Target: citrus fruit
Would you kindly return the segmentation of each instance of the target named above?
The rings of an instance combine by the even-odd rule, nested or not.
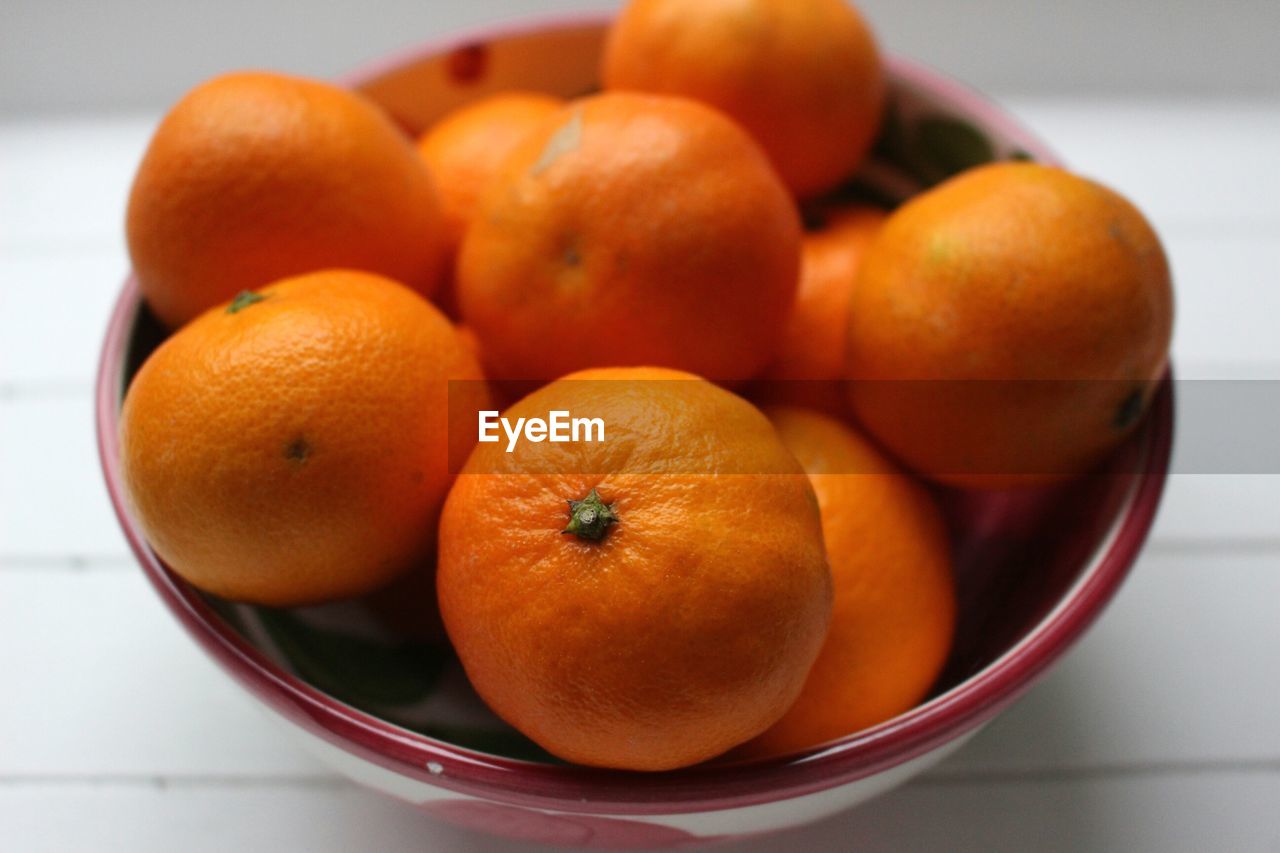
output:
[[[217,77],[194,88],[167,113],[150,142],[134,180],[127,213],[127,244],[143,295],[160,320],[173,329],[243,290],[259,287],[284,277],[332,267],[348,267],[384,274],[429,295],[436,286],[444,262],[441,214],[430,176],[410,142],[373,103],[355,93],[322,82],[276,74],[244,72]]]
[[[1166,365],[1174,312],[1169,267],[1157,235],[1135,206],[1104,186],[1056,168],[1027,163],[1003,163],[970,170],[911,200],[892,215],[867,252],[851,302],[848,353],[849,394],[857,416],[876,439],[921,473],[958,485],[993,486],[1052,481],[1084,471],[1134,430]]]
[[[834,584],[834,605],[830,631],[800,696],[778,723],[743,748],[742,754],[756,756],[785,754],[830,741],[884,721],[910,709],[924,697],[940,673],[950,651],[957,610],[947,531],[940,508],[926,489],[891,462],[866,439],[841,422],[808,409],[782,407],[765,410],[781,437],[809,474],[819,501],[823,533]]]
[[[857,11],[842,0],[631,0],[609,31],[601,75],[606,88],[683,95],[709,103],[737,120],[758,139],[789,188],[799,196],[812,196],[834,187],[854,172],[867,153],[879,127],[886,91],[885,77],[875,39]]]
[[[812,224],[804,239],[799,293],[779,353],[758,387],[761,397],[771,403],[813,407],[840,417],[848,409],[843,382],[849,306],[861,258],[888,215],[881,209],[864,204],[820,208],[810,217]]]
[[[459,108],[442,119],[419,138],[418,149],[436,183],[444,216],[444,231],[450,269],[433,300],[452,316],[457,314],[456,293],[453,281],[452,266],[466,229],[473,218],[483,192],[515,145],[541,121],[564,105],[561,99],[538,93],[504,92]]]
[[[443,210],[446,236],[451,250],[456,251],[465,230],[473,217],[481,195],[505,158],[524,136],[565,104],[561,99],[546,94],[519,92],[504,92],[461,107],[442,118],[418,139],[418,149],[434,178]]]
[[[474,415],[464,429],[450,430],[448,379],[476,380],[458,384],[483,398],[479,368],[442,314],[415,293],[385,278],[362,272],[326,271],[281,281],[211,310],[169,337],[146,361],[127,390],[121,415],[122,476],[133,511],[155,552],[192,585],[227,598],[272,605],[313,603],[360,595],[430,559],[439,510],[450,482],[449,441],[474,436]]]
[[[797,289],[801,228],[798,212],[759,149],[741,129],[711,108],[685,99],[614,92],[573,102],[517,145],[482,200],[477,217],[465,237],[458,266],[458,289],[463,318],[479,337],[490,374],[499,379],[549,380],[587,367],[649,365],[688,370],[715,380],[746,379],[764,367],[776,350]]]
[[[827,630],[831,592],[816,502],[803,471],[756,408],[720,387],[685,373],[657,368],[583,370],[543,387],[505,411],[504,418],[544,418],[555,409],[600,418],[605,425],[604,442],[522,443],[509,453],[501,443],[479,443],[449,494],[441,520],[437,584],[444,624],[475,689],[496,713],[553,754],[581,764],[639,770],[665,770],[708,759],[766,730],[796,698]]]

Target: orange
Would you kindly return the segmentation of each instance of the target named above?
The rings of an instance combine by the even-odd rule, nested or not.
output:
[[[709,103],[736,119],[757,138],[790,189],[799,196],[812,196],[833,188],[857,169],[872,144],[880,123],[886,90],[885,75],[874,38],[858,11],[842,0],[630,0],[609,32],[601,73],[606,88],[683,95]]]
[[[457,269],[462,316],[479,337],[491,375],[500,379],[549,380],[587,367],[653,365],[691,371],[717,381],[745,379],[762,369],[775,353],[797,289],[801,228],[798,212],[760,150],[738,126],[709,107],[685,99],[620,93],[585,98],[566,107],[521,142],[489,189],[463,245]]]
[[[128,388],[121,415],[122,474],[132,509],[155,552],[192,585],[226,598],[270,605],[294,605],[346,598],[372,590],[431,558],[437,518],[450,482],[449,440],[474,439],[473,416],[464,429],[449,430],[449,379],[478,380],[461,384],[484,403],[479,368],[442,314],[415,293],[387,279],[360,271],[326,271],[281,281],[205,313],[169,338],[149,357]]]
[[[523,138],[543,120],[563,106],[563,99],[539,93],[508,92],[494,95],[456,110],[443,118],[418,139],[418,150],[431,172],[440,195],[444,219],[446,250],[450,260],[450,273],[435,297],[436,303],[452,317],[458,314],[456,293],[451,269],[466,230],[474,216],[481,197],[506,157]]]
[[[975,169],[913,199],[893,214],[866,254],[850,308],[848,363],[851,401],[860,420],[880,442],[917,470],[949,483],[982,487],[1049,481],[1085,471],[1134,430],[1166,365],[1172,325],[1173,303],[1169,266],[1156,233],[1136,208],[1112,190],[1063,170],[1034,164],[1004,163]]]
[[[838,421],[807,409],[782,407],[766,411],[784,443],[808,471],[820,504],[823,533],[834,582],[834,605],[830,631],[799,698],[778,723],[745,747],[742,754],[756,756],[785,754],[821,744],[885,721],[911,708],[925,696],[940,673],[950,651],[957,611],[947,532],[942,514],[929,492],[895,466],[865,438]]]
[[[127,230],[129,250],[144,297],[161,321],[173,329],[243,290],[257,288],[283,277],[338,266],[385,274],[430,296],[444,266],[441,212],[429,174],[409,141],[374,104],[357,94],[322,82],[274,74],[245,72],[218,77],[195,88],[176,104],[157,128],[136,175],[129,200]]]
[[[778,357],[764,374],[759,394],[771,403],[805,405],[842,417],[847,407],[843,385],[849,306],[861,259],[888,214],[879,208],[861,204],[816,210],[813,224],[804,239],[799,293]]]
[[[433,177],[440,195],[448,254],[455,257],[466,229],[473,218],[481,196],[511,150],[538,124],[563,106],[563,100],[549,95],[523,92],[504,92],[462,107],[444,117],[418,139],[418,149]],[[452,301],[452,293],[437,296],[437,303]]]
[[[440,526],[438,593],[444,624],[475,689],[495,712],[553,754],[581,764],[639,770],[666,770],[708,759],[764,731],[781,717],[798,693],[827,631],[831,591],[816,501],[802,469],[758,410],[734,394],[689,374],[657,368],[586,370],[552,383],[511,407],[504,417],[541,417],[558,409],[605,422],[604,442],[522,443],[508,454],[503,444],[479,443],[448,497]]]

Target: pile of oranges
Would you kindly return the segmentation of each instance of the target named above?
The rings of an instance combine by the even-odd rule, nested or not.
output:
[[[1113,191],[1060,169],[1018,161],[971,168],[889,211],[836,193],[864,164],[886,112],[885,68],[868,26],[844,0],[631,0],[609,30],[597,93],[568,101],[536,92],[504,92],[455,110],[413,141],[361,95],[324,83],[269,73],[232,73],[196,87],[160,123],[137,173],[126,218],[129,249],[146,305],[173,333],[145,361],[124,396],[120,440],[127,497],[155,552],[193,586],[231,600],[288,607],[362,596],[433,565],[436,596],[408,603],[426,625],[440,618],[474,688],[496,713],[559,758],[594,766],[661,771],[715,758],[787,755],[892,718],[925,698],[947,659],[957,616],[948,529],[927,480],[958,489],[1044,484],[1086,472],[1135,430],[1166,361],[1173,315],[1169,269],[1157,237],[1140,212]],[[511,423],[565,412],[601,421],[601,440],[477,443],[479,413],[499,411]]]

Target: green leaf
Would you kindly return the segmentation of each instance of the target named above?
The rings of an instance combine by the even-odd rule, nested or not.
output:
[[[908,148],[908,138],[900,107],[892,98],[886,105],[882,118],[879,134],[872,147],[872,152],[881,158],[892,162],[901,163]]]
[[[853,204],[877,207],[890,212],[899,205],[900,200],[858,176],[842,185],[825,197],[824,201],[837,205]],[[808,210],[803,213],[811,218],[805,221],[810,230],[819,226],[821,221],[821,211],[815,212]]]
[[[371,706],[379,709],[416,702],[430,694],[449,656],[447,648],[415,642],[394,643],[364,639],[312,627],[289,611],[257,608],[261,624],[300,677],[334,697],[360,708]]]
[[[460,747],[513,759],[543,763],[560,764],[564,763],[512,728],[488,728],[447,724],[432,723],[407,726],[420,733]]]
[[[970,123],[950,117],[932,116],[920,120],[913,129],[913,154],[918,164],[927,166],[938,181],[974,167],[992,162],[995,158],[995,149],[987,137]]]

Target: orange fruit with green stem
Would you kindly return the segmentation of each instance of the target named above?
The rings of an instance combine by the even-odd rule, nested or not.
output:
[[[481,370],[445,317],[416,293],[383,277],[352,271],[324,271],[277,282],[208,311],[170,337],[150,355],[129,386],[122,407],[120,436],[122,472],[128,500],[152,548],[175,572],[200,589],[231,599],[276,606],[316,603],[360,596],[431,560],[439,512],[451,481],[450,454],[460,458],[474,441],[475,410],[488,405]]]
[[[508,454],[505,443],[479,443],[449,495],[441,521],[437,586],[444,624],[474,688],[497,714],[556,756],[582,764],[637,770],[663,770],[699,763],[759,734],[779,719],[794,700],[826,634],[831,604],[831,580],[823,550],[817,502],[803,471],[759,410],[730,392],[687,373],[657,368],[586,370],[553,382],[506,410],[505,419],[543,418],[556,409],[602,419],[604,441],[520,443]]]

